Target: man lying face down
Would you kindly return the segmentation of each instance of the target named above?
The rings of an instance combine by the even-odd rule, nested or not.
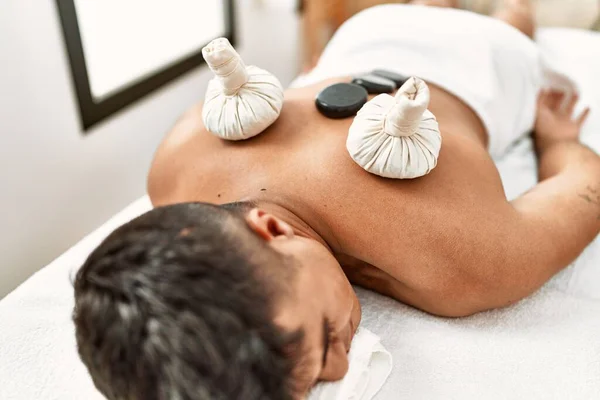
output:
[[[445,8],[393,5],[371,9],[352,19],[340,30],[311,76],[316,84],[286,91],[283,110],[278,120],[262,134],[247,141],[228,142],[209,134],[202,120],[202,104],[188,111],[159,147],[149,177],[149,194],[156,208],[113,232],[90,256],[77,275],[75,286],[76,304],[74,315],[79,352],[99,390],[109,399],[161,400],[224,399],[301,399],[318,380],[340,380],[348,369],[347,353],[361,317],[359,303],[350,283],[369,288],[429,313],[445,317],[458,317],[509,305],[529,295],[574,260],[599,232],[600,158],[577,141],[584,118],[571,119],[577,99],[541,90],[535,46],[520,30],[530,34],[533,25],[527,1],[507,1],[499,11],[502,21]],[[346,67],[341,76],[376,68],[394,69],[421,76],[430,85],[430,110],[437,118],[444,143],[435,170],[419,179],[386,179],[364,171],[348,155],[345,144],[352,119],[327,119],[315,109],[314,97],[325,86],[351,78],[327,79],[329,66]],[[540,184],[514,201],[508,202],[491,155],[501,155],[516,139],[535,127]],[[368,39],[355,33],[370,31]],[[419,28],[427,23],[439,29]],[[471,47],[475,55],[462,51]]]

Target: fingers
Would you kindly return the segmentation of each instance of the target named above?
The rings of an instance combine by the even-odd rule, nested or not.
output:
[[[567,103],[565,108],[565,112],[567,115],[572,116],[575,108],[579,100],[579,96],[575,92],[571,97]]]
[[[547,105],[550,109],[554,111],[558,111],[564,99],[565,93],[560,91],[551,90],[548,95]]]
[[[538,99],[538,106],[544,106],[548,108],[553,112],[562,114],[572,116],[576,106],[579,100],[579,95],[575,93],[567,100],[566,99],[567,94],[564,92],[556,90],[542,90]]]
[[[577,119],[576,122],[580,128],[583,124],[584,124],[590,113],[590,109],[588,106]]]
[[[564,97],[564,93],[559,91],[549,89],[545,89],[540,92],[538,99],[538,107],[543,106],[553,111],[557,111]]]
[[[547,92],[543,89],[542,89],[539,94],[537,100],[537,108],[540,109],[544,104],[546,93]]]
[[[543,89],[540,93],[539,97],[538,98],[538,107],[548,108],[551,109],[552,101],[552,91],[548,89]]]
[[[548,91],[546,89],[542,89],[539,94],[538,97],[537,104],[538,108],[539,108],[545,104]]]

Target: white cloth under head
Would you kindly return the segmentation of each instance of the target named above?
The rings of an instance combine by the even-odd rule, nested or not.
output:
[[[226,38],[220,38],[213,41],[203,49],[203,55],[208,65],[216,76],[209,83],[203,108],[203,119],[206,129],[212,133],[226,140],[243,140],[258,135],[277,120],[283,106],[284,94],[282,85],[275,76],[264,70],[254,66],[246,66],[240,56]]]
[[[308,74],[295,81],[292,86],[304,86],[334,77],[358,75],[378,68],[390,70],[408,76],[415,76],[446,90],[462,100],[478,115],[489,134],[489,145],[491,154],[496,157],[504,153],[513,142],[531,130],[535,120],[535,106],[544,75],[540,54],[534,42],[516,29],[498,20],[466,11],[453,9],[399,4],[389,4],[374,7],[357,14],[340,27],[326,48],[316,67]]]
[[[323,382],[314,387],[308,396],[308,400],[371,400],[380,390],[388,378],[393,366],[392,356],[383,346],[379,337],[365,328],[359,328],[352,342],[349,354],[349,369],[342,381],[332,382]]]
[[[427,109],[430,98],[429,90],[425,82],[412,76],[398,91],[395,98],[387,94],[382,94],[369,101],[359,112],[349,130],[347,141],[347,148],[354,161],[369,172],[383,177],[401,179],[412,179],[428,174],[436,166],[441,144],[441,137],[435,116]]]

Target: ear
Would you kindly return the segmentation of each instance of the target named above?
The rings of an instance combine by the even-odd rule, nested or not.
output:
[[[251,229],[266,241],[270,241],[279,237],[285,237],[289,238],[294,236],[294,232],[292,227],[282,220],[267,212],[257,208],[253,208],[246,216],[246,221]]]

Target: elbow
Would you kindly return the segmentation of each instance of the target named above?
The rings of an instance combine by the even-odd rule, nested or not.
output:
[[[464,281],[460,282],[456,281],[450,284],[446,281],[443,287],[439,287],[428,297],[428,301],[418,307],[424,311],[435,316],[447,318],[458,318],[467,317],[492,308],[486,300],[486,293],[479,285],[475,285],[471,282]]]
[[[438,316],[452,318],[466,317],[486,311],[508,307],[533,294],[551,277],[547,265],[543,269],[540,264],[546,260],[535,260],[530,257],[498,257],[475,258],[468,261],[463,260],[454,263],[446,269],[447,273],[441,274],[421,285],[417,290],[422,294],[421,301],[417,306],[428,313]]]
[[[475,302],[470,299],[466,299],[456,300],[454,295],[452,299],[443,299],[436,304],[436,305],[429,307],[426,311],[431,314],[439,317],[448,318],[461,318],[468,317],[493,308],[485,305],[485,303],[479,302]]]
[[[459,306],[454,305],[448,306],[436,307],[428,311],[428,313],[438,317],[447,318],[463,318],[471,316],[486,310],[480,310],[465,306]]]
[[[507,307],[514,304],[533,293],[537,289],[529,285],[524,285],[523,282],[518,282],[509,277],[502,279],[490,279],[486,276],[482,276],[475,279],[472,278],[459,280],[450,285],[446,285],[444,289],[438,293],[436,302],[426,311],[437,316],[449,318],[457,318],[468,317],[483,312]]]

